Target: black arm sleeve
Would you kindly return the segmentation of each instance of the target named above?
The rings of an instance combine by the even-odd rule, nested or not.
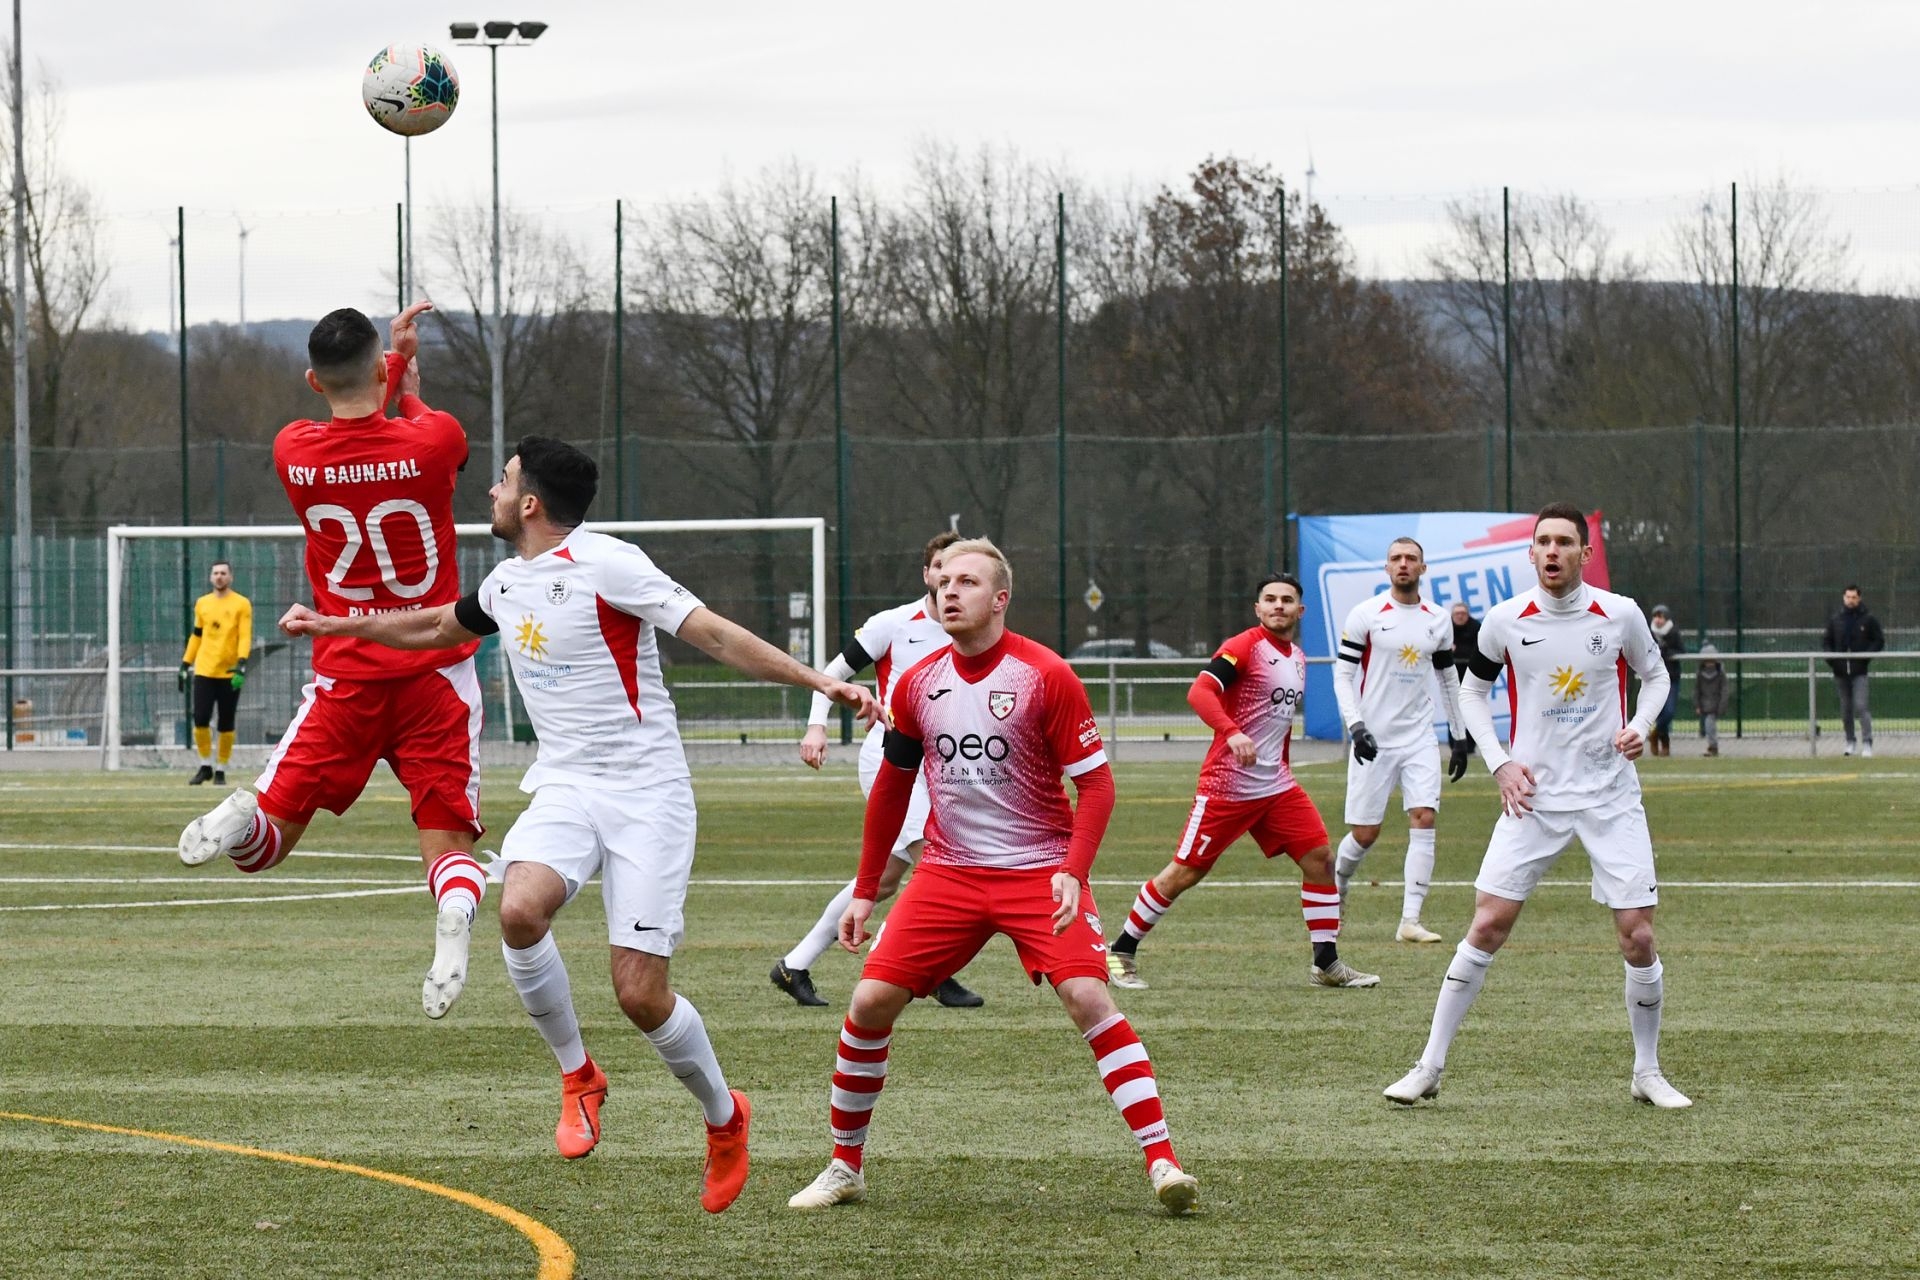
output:
[[[454,617],[461,627],[476,635],[497,634],[499,626],[479,605],[477,592],[459,598],[454,605]]]
[[[1203,673],[1210,675],[1220,684],[1223,690],[1233,684],[1239,678],[1239,672],[1235,665],[1224,657],[1216,656],[1203,669]]]
[[[1443,670],[1456,664],[1455,651],[1449,648],[1438,650],[1433,654],[1432,663],[1436,670]]]
[[[848,641],[839,656],[851,669],[856,674],[873,665],[875,661],[865,650],[857,638]]]
[[[1468,669],[1471,674],[1491,682],[1499,677],[1502,672],[1502,665],[1488,658],[1476,648],[1469,658]]]
[[[909,737],[890,727],[885,733],[883,740],[883,752],[885,761],[905,770],[918,770],[924,758],[924,745],[920,740]]]

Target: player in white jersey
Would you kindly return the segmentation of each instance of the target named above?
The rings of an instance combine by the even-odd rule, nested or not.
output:
[[[955,532],[941,532],[924,547],[922,577],[927,592],[915,600],[872,615],[856,630],[854,638],[823,670],[834,679],[849,680],[871,665],[875,669],[880,703],[884,706],[896,677],[926,657],[950,644],[931,594],[946,548],[961,539]],[[770,970],[770,981],[804,1007],[827,1007],[813,984],[811,968],[837,938],[840,920],[854,893],[851,880],[828,903],[810,931]],[[916,778],[907,816],[877,886],[878,902],[891,897],[922,851],[929,804],[925,779]],[[800,746],[800,759],[810,767],[819,770],[827,757],[830,701],[816,692],[812,699],[808,728]],[[858,758],[859,780],[863,795],[869,794],[883,761],[884,726],[876,724],[866,735]],[[933,992],[936,1002],[949,1007],[979,1008],[985,999],[950,977]]]
[[[360,636],[400,649],[453,647],[499,632],[539,742],[538,757],[521,783],[534,799],[510,830],[495,868],[505,868],[499,920],[508,975],[562,1071],[562,1111],[555,1144],[568,1159],[584,1156],[598,1143],[607,1078],[584,1048],[566,970],[550,931],[553,917],[597,873],[602,879],[614,987],[620,1006],[700,1104],[707,1123],[707,1162],[701,1196],[702,1208],[718,1214],[736,1199],[747,1176],[748,1099],[726,1084],[699,1012],[669,984],[669,960],[681,940],[696,826],[694,799],[672,700],[662,680],[655,630],[665,630],[747,675],[817,690],[873,720],[876,708],[865,691],[812,670],[707,608],[633,545],[580,527],[597,486],[597,467],[585,454],[557,440],[522,439],[493,492],[493,534],[511,543],[518,555],[494,568],[475,593],[437,608],[351,618],[325,617],[296,605],[281,622],[290,634]]]
[[[1388,590],[1354,606],[1344,623],[1334,673],[1336,698],[1353,747],[1347,774],[1345,819],[1350,828],[1336,853],[1335,880],[1343,901],[1362,860],[1379,837],[1389,797],[1397,785],[1410,826],[1404,873],[1403,902],[1397,941],[1434,944],[1442,938],[1421,923],[1421,911],[1435,865],[1435,820],[1442,787],[1435,749],[1433,688],[1437,681],[1447,718],[1451,750],[1449,779],[1456,782],[1467,772],[1467,739],[1459,719],[1458,684],[1450,618],[1420,598],[1419,584],[1426,568],[1423,549],[1415,539],[1404,537],[1393,540],[1387,551]]]
[[[1592,865],[1592,897],[1611,909],[1626,969],[1625,1000],[1635,1050],[1630,1096],[1667,1110],[1691,1105],[1662,1075],[1657,1052],[1665,986],[1652,923],[1658,896],[1652,846],[1635,767],[1666,698],[1669,678],[1644,614],[1635,600],[1583,584],[1584,567],[1592,556],[1585,516],[1574,506],[1556,502],[1537,515],[1530,553],[1539,585],[1489,610],[1462,689],[1462,716],[1499,784],[1502,808],[1478,877],[1475,917],[1445,975],[1426,1049],[1411,1071],[1384,1091],[1387,1098],[1406,1105],[1438,1095],[1448,1048],[1531,892],[1571,841],[1578,837]],[[1510,685],[1512,731],[1506,746],[1496,740],[1488,695],[1503,667]],[[1629,669],[1639,677],[1642,688],[1631,720],[1627,714]]]

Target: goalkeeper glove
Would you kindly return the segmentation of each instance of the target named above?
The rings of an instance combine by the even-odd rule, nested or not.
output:
[[[182,692],[187,691],[192,670],[191,664],[182,661],[177,674],[177,689]]]
[[[243,688],[246,678],[246,665],[244,660],[236,664],[231,676],[231,687],[237,692]]]
[[[1466,738],[1455,738],[1449,737],[1451,753],[1448,770],[1449,780],[1456,783],[1463,778],[1467,770],[1470,747],[1470,740]]]
[[[1354,759],[1363,764],[1373,761],[1378,756],[1378,747],[1375,739],[1363,722],[1356,721],[1349,728]]]

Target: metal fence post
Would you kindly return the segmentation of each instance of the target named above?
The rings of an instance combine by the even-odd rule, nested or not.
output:
[[[850,545],[848,523],[848,447],[843,408],[842,322],[837,197],[830,197],[830,227],[831,352],[833,364],[833,394],[835,439],[836,549],[839,638],[844,644],[851,634]],[[840,739],[843,746],[852,743],[852,720],[850,711],[842,707],[840,717]],[[815,619],[816,627],[823,625],[823,619]]]
[[[1057,422],[1056,445],[1057,497],[1057,569],[1058,651],[1063,656],[1068,653],[1067,554],[1067,466],[1066,367],[1067,345],[1065,211],[1064,192],[1057,194],[1056,241],[1057,310],[1056,323],[1057,351]]]
[[[1733,515],[1735,648],[1744,653],[1744,604],[1743,583],[1744,537],[1742,513],[1742,424],[1740,389],[1740,343],[1738,214],[1737,182],[1730,185],[1731,296],[1731,377],[1733,436]],[[1735,705],[1736,713],[1735,737],[1741,737],[1743,730],[1743,667],[1736,675]]]
[[[186,270],[184,206],[177,206],[176,250],[179,279],[178,303],[179,309],[178,349],[180,525],[192,524],[190,493],[188,336],[186,301]],[[180,565],[181,606],[185,615],[182,635],[191,630],[193,604],[189,544],[184,538],[180,544]]]
[[[614,298],[614,404],[616,519],[627,519],[627,490],[624,455],[624,287],[623,252],[624,247],[623,202],[617,199],[615,211]]]
[[[1512,293],[1509,188],[1503,187],[1502,202],[1503,278],[1502,313],[1502,333],[1505,439],[1505,511],[1514,511],[1514,475],[1512,353]]]
[[[1291,562],[1290,436],[1290,385],[1288,216],[1283,188],[1280,236],[1279,328],[1280,368],[1280,440],[1281,500],[1278,515],[1281,525],[1281,564],[1269,566],[1270,570],[1285,569]],[[1311,216],[1311,208],[1305,208],[1302,216]]]
[[[1807,660],[1808,726],[1808,743],[1810,756],[1816,756],[1818,728],[1816,696],[1817,688],[1816,659],[1810,656]]]

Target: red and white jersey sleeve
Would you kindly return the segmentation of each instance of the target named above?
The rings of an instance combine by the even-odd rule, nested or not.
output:
[[[1226,744],[1228,735],[1216,732],[1199,775],[1198,794],[1220,799],[1249,800],[1277,795],[1298,785],[1290,769],[1290,732],[1303,704],[1306,674],[1305,654],[1297,644],[1274,640],[1257,625],[1228,639],[1216,652],[1215,661],[1202,675],[1221,683],[1223,704],[1240,728],[1256,745],[1256,761],[1250,766],[1241,765]],[[1214,674],[1222,661],[1233,674],[1230,680]]]
[[[946,648],[900,675],[887,708],[894,730],[921,743],[931,808],[923,862],[1022,870],[1064,864],[1074,819],[1061,778],[1078,776],[1107,763],[1105,749],[1084,688],[1073,670],[1051,650],[1010,632],[992,650],[970,659]]]
[[[1644,614],[1632,598],[1583,585],[1569,603],[1554,601],[1537,587],[1493,606],[1484,619],[1479,641],[1482,672],[1501,665],[1507,673],[1512,727],[1509,748],[1512,759],[1529,767],[1535,779],[1534,808],[1552,811],[1580,809],[1607,798],[1640,790],[1634,766],[1614,748],[1614,738],[1628,722],[1629,670],[1649,673],[1661,663]]]
[[[1435,735],[1435,653],[1452,650],[1452,622],[1424,601],[1412,606],[1396,604],[1388,593],[1383,592],[1353,607],[1341,634],[1340,650],[1357,658],[1355,710],[1382,748],[1399,749],[1432,743]]]
[[[467,460],[468,440],[457,420],[407,395],[399,403],[404,417],[390,419],[381,414],[346,420],[294,422],[281,430],[274,443],[274,469],[306,534],[305,564],[316,611],[327,616],[349,616],[425,608],[451,603],[460,597],[452,503],[459,472]],[[445,666],[471,654],[476,645],[459,650],[398,651],[358,637],[321,637],[314,640],[313,668],[329,678],[365,681],[399,678]],[[387,358],[391,386],[404,363],[391,354]]]
[[[922,598],[872,615],[855,631],[855,639],[874,662],[876,690],[883,706],[888,702],[895,679],[920,661],[950,644],[950,638],[936,618],[929,617],[926,598]]]
[[[481,585],[477,601],[496,623],[539,745],[537,759],[520,784],[528,792],[546,782],[607,789],[638,789],[689,776],[673,702],[662,678],[656,631],[673,634],[702,601],[658,569],[638,546],[578,527],[559,546],[530,560],[515,557],[498,565]]]

